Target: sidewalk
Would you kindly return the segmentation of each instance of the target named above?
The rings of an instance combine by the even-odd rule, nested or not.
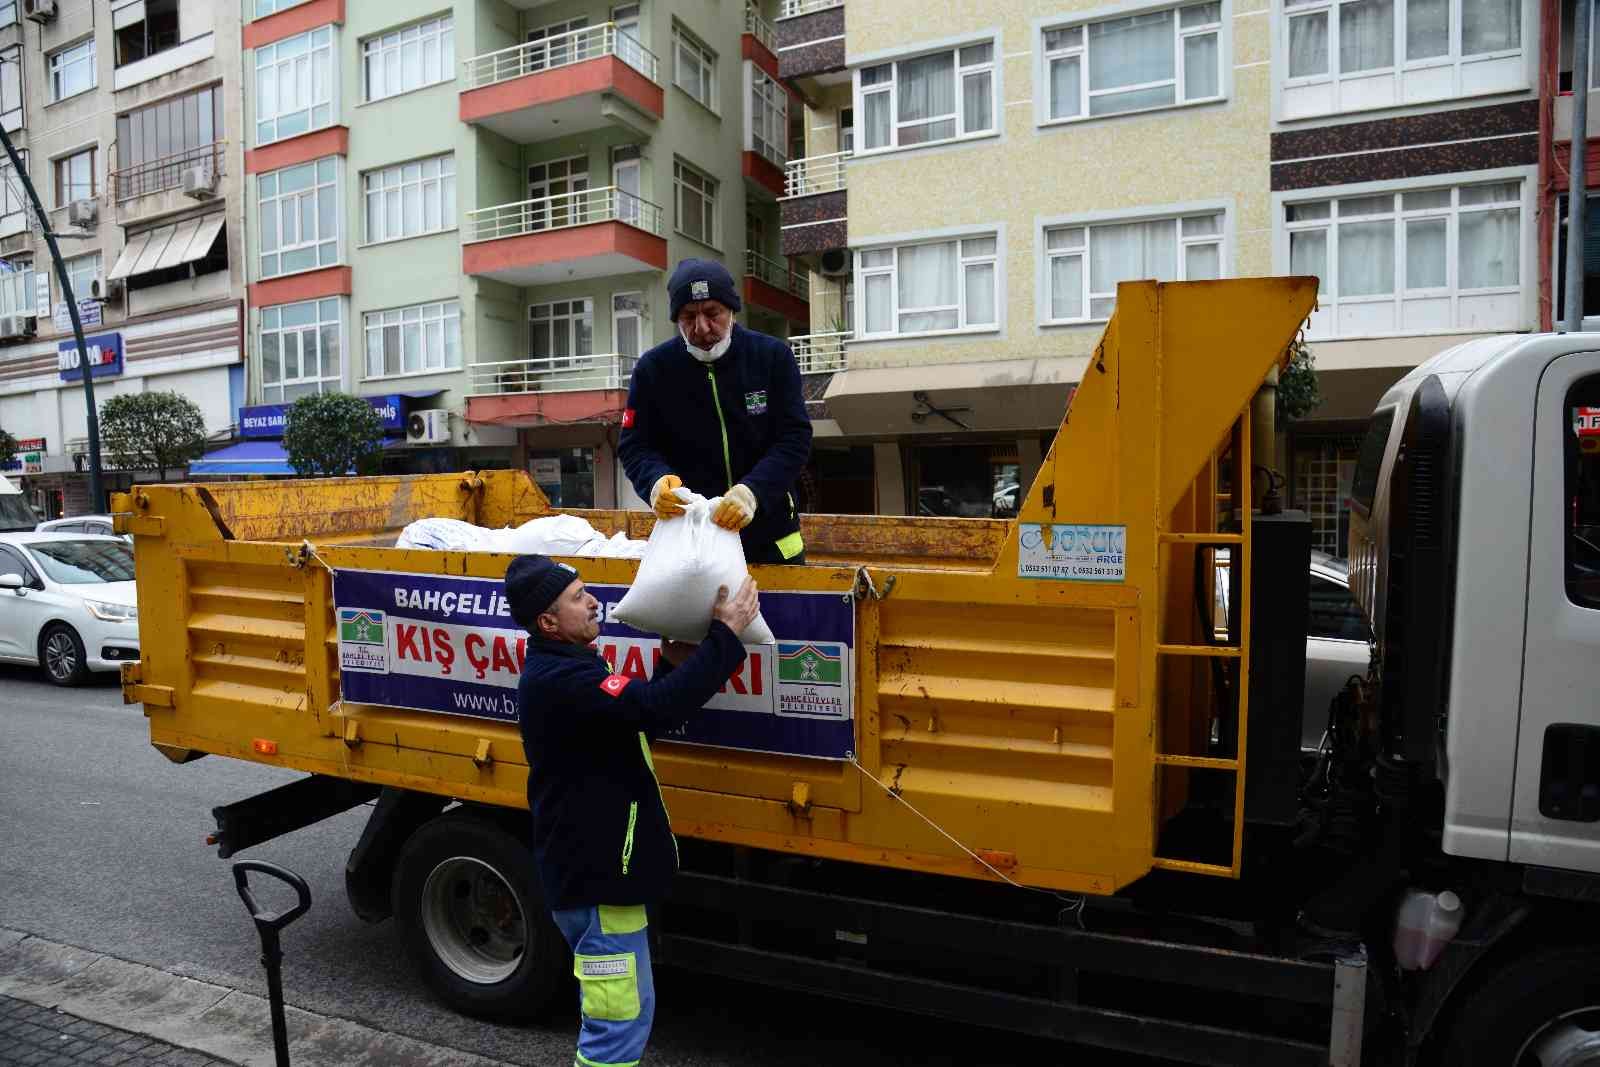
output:
[[[0,994],[0,1067],[82,1067],[86,1064],[97,1064],[103,1067],[209,1067],[225,1065],[229,1062],[140,1035],[91,1022],[61,1011],[40,1007]]]

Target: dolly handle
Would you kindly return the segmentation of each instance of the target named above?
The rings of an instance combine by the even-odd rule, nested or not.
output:
[[[269,862],[257,860],[239,860],[232,865],[235,883],[239,894],[258,928],[277,932],[305,913],[311,905],[311,895],[308,885],[302,877],[287,869]],[[248,874],[251,870],[283,881],[294,889],[298,897],[297,903],[288,910],[277,913],[265,912],[255,898],[248,885]]]

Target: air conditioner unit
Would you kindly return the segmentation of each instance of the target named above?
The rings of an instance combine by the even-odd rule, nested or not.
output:
[[[55,0],[23,0],[23,12],[26,18],[41,23],[53,20],[57,14],[57,6]]]
[[[820,273],[825,276],[834,277],[849,275],[851,271],[851,254],[849,249],[830,249],[821,253],[819,267]]]
[[[34,317],[25,315],[0,316],[0,338],[11,338],[33,336],[35,323]]]
[[[428,409],[412,412],[408,417],[406,427],[406,439],[409,444],[429,444],[446,443],[450,440],[449,421],[449,411],[442,409]]]
[[[215,197],[218,184],[218,173],[208,162],[187,168],[182,171],[181,184],[184,195],[197,200],[208,200]]]
[[[89,297],[96,300],[104,301],[122,296],[124,285],[124,279],[106,279],[103,274],[98,274],[91,280]]]
[[[98,201],[92,199],[80,199],[71,201],[68,205],[67,214],[69,225],[79,228],[91,228],[98,225],[99,217]]]

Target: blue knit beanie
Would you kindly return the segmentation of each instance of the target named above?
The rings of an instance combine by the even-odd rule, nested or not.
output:
[[[578,576],[574,568],[539,554],[530,554],[517,557],[508,568],[505,580],[505,595],[510,607],[513,620],[524,629],[534,633],[534,623],[540,614],[544,613]]]
[[[716,300],[736,313],[742,306],[733,277],[720,262],[702,259],[685,259],[679,263],[668,281],[671,318],[675,323],[681,310],[686,304],[703,300]]]

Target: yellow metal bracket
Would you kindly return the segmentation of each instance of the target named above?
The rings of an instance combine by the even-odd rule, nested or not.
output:
[[[491,743],[489,739],[479,738],[476,743],[476,748],[472,760],[475,766],[480,770],[488,769],[494,761],[491,749]]]
[[[346,746],[353,749],[359,746],[362,742],[360,731],[360,722],[354,719],[348,718],[344,722],[343,740]]]

